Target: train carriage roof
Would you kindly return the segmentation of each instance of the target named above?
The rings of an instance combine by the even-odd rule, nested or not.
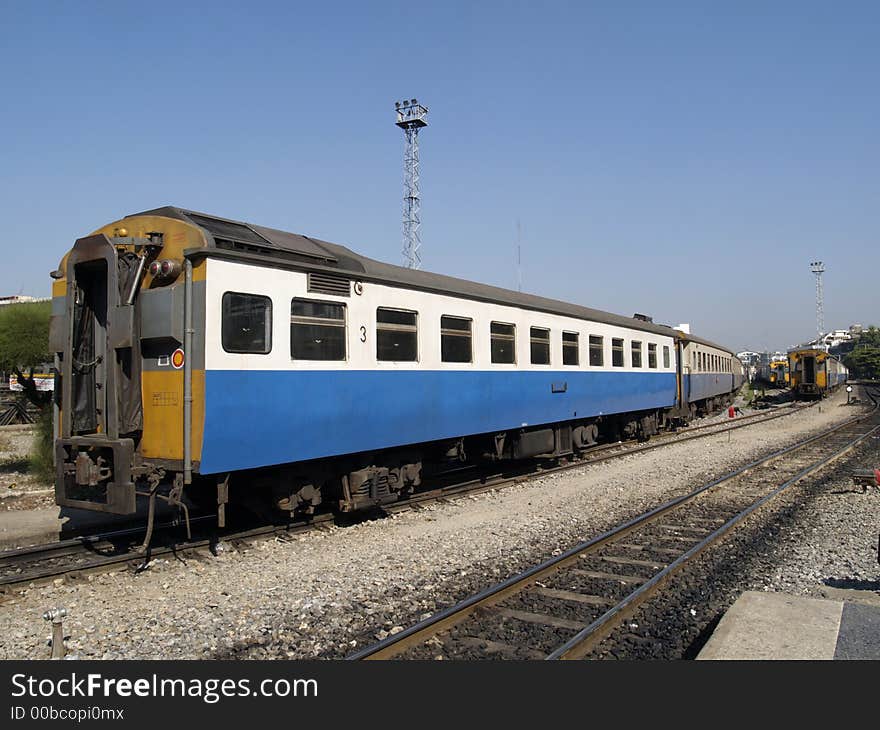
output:
[[[341,245],[310,237],[170,206],[166,206],[133,215],[153,215],[183,220],[200,227],[206,232],[206,239],[213,242],[212,248],[260,256],[264,258],[294,261],[301,267],[318,268],[358,277],[400,285],[411,288],[461,296],[466,298],[584,319],[684,339],[731,352],[728,348],[666,326],[569,303],[438,274],[392,265],[362,256]]]

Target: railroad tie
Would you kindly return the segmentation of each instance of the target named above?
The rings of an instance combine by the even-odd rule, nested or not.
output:
[[[604,555],[602,556],[597,556],[600,560],[613,563],[635,565],[649,567],[656,569],[661,569],[667,565],[662,561],[652,561],[642,560],[620,556],[614,556]]]
[[[591,605],[602,606],[613,605],[613,601],[604,597],[565,590],[551,588],[538,586],[532,589],[537,594],[550,598],[574,602]]]
[[[596,579],[614,581],[624,583],[640,584],[646,581],[646,579],[638,576],[626,575],[601,571],[576,568],[569,571],[575,574]]]
[[[630,549],[637,551],[643,551],[652,552],[675,557],[681,555],[682,550],[678,550],[669,548],[662,548],[650,545],[645,545],[626,543],[617,543],[618,548],[619,547]]]
[[[499,607],[494,609],[494,612],[501,616],[514,619],[525,622],[530,623],[568,630],[579,631],[585,628],[586,624],[579,622],[561,618],[550,615],[505,608]]]
[[[524,654],[531,659],[540,660],[545,658],[546,654],[526,646],[516,647],[509,644],[472,636],[464,636],[462,637],[456,637],[452,643],[456,643],[466,647],[481,650],[493,654],[501,654],[512,659],[520,658]]]

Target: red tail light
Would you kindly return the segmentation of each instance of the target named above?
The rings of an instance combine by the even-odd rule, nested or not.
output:
[[[154,261],[149,265],[149,271],[154,279],[165,280],[169,280],[174,278],[181,272],[181,266],[179,262],[169,259]]]

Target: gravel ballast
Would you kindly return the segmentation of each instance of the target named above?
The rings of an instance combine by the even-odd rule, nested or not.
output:
[[[343,656],[652,507],[748,461],[853,415],[857,409],[845,406],[843,393],[805,412],[720,435],[547,476],[495,492],[463,498],[348,527],[334,527],[290,539],[256,542],[240,548],[222,544],[218,555],[154,561],[149,570],[137,575],[127,571],[89,576],[81,580],[15,591],[0,606],[0,658],[46,658],[49,626],[40,616],[49,608],[65,607],[69,651],[83,658],[303,658]],[[827,510],[805,539],[812,561],[800,556],[794,577],[779,566],[778,585],[815,583],[831,571],[830,560],[861,580],[875,579],[855,530],[845,515],[835,522]],[[875,528],[880,520],[880,497],[860,495],[862,508],[871,505]],[[827,520],[854,538],[849,542],[829,532]],[[835,545],[831,552],[822,541]]]

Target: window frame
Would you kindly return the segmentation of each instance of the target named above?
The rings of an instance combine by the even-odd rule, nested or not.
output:
[[[580,367],[580,357],[579,353],[580,341],[579,332],[568,331],[562,330],[562,346],[563,366],[568,367]],[[566,353],[567,349],[570,353],[573,349],[574,355],[574,363],[566,362]],[[570,342],[566,343],[566,335],[574,337],[574,343]]]
[[[458,316],[460,315],[441,314],[440,319],[440,362],[452,364],[474,364],[473,332],[473,318]],[[443,319],[449,319],[456,320],[468,323],[467,335],[469,347],[469,360],[447,360],[443,358],[443,337],[465,337],[458,332],[463,332],[466,330],[447,330],[444,334]]]
[[[589,367],[604,367],[604,336],[600,335],[588,335],[588,348],[589,352],[588,363]],[[598,351],[599,359],[599,363],[593,363],[593,353]],[[597,339],[597,343],[593,341]]]
[[[647,353],[648,369],[658,369],[657,347],[657,343],[647,342]]]
[[[516,328],[516,323],[504,322],[492,320],[490,323],[490,363],[497,365],[517,365]],[[509,361],[495,361],[494,341],[496,337],[512,343],[512,359]],[[491,330],[497,325],[511,328],[511,334],[506,334],[496,333]]]
[[[329,300],[316,299],[294,295],[291,299],[290,332],[290,360],[301,362],[347,362],[349,358],[348,335],[348,308],[346,303]],[[302,322],[293,322],[296,317],[317,320],[311,324],[324,324],[320,326],[340,328],[338,324],[325,324],[329,322],[336,322],[341,321],[317,317],[308,317],[304,315],[293,315],[293,306],[296,301],[342,307],[342,325],[343,335],[342,340],[344,349],[343,358],[308,358],[294,355],[294,347],[293,328],[295,324],[306,324]]]
[[[530,326],[529,332],[530,352],[530,364],[542,366],[550,366],[552,361],[551,346],[551,329],[549,328],[534,326]],[[546,345],[546,349],[547,357],[546,362],[536,362],[534,348],[536,344],[541,346]],[[546,339],[541,339],[536,336],[536,331],[546,333]]]
[[[643,340],[630,340],[630,357],[631,367],[642,369],[643,367]],[[639,358],[635,358],[637,354]]]
[[[611,343],[612,360],[611,363],[612,367],[626,367],[625,358],[625,338],[613,338],[612,336]],[[619,363],[615,362],[615,354],[619,352],[620,359]]]
[[[271,353],[273,346],[273,302],[271,297],[264,295],[229,290],[224,292],[221,298],[221,313],[220,332],[221,346],[224,352],[231,354],[249,354],[266,355]],[[227,295],[250,297],[268,302],[268,315],[266,325],[266,349],[261,351],[232,349],[227,348],[224,326],[226,311]]]
[[[670,348],[667,344],[662,346],[663,352],[663,368],[668,370],[671,366],[671,359]]]
[[[376,362],[409,363],[420,361],[419,325],[419,315],[418,311],[395,307],[381,306],[376,306],[375,332],[376,344]],[[379,333],[381,329],[387,332],[404,332],[414,334],[415,338],[415,355],[413,359],[404,359],[406,360],[381,358],[379,351]],[[379,323],[379,315],[380,311],[388,311],[414,315],[414,325],[405,325],[389,323]]]

